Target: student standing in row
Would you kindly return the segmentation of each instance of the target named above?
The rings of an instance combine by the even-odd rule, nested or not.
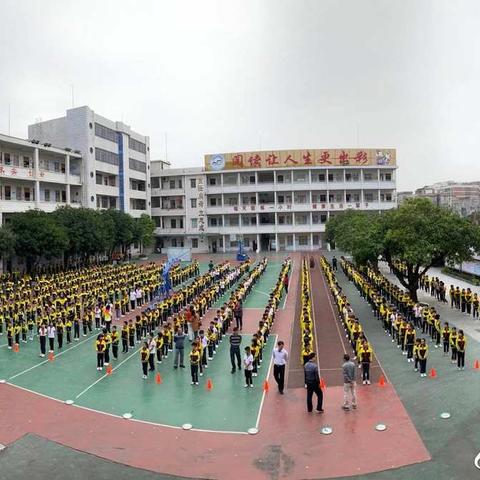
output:
[[[49,351],[50,353],[54,352],[54,345],[56,330],[55,326],[51,323],[50,323],[47,329],[47,332],[49,344]]]
[[[142,347],[140,351],[140,356],[142,368],[143,375],[143,379],[147,379],[148,377],[148,365],[150,353],[149,350],[148,342],[144,342]]]
[[[238,327],[234,327],[233,332],[229,339],[230,345],[230,356],[232,369],[231,370],[232,374],[236,372],[236,368],[235,359],[239,370],[241,370],[241,362],[240,347],[242,340],[242,336],[238,332]],[[206,358],[206,351],[205,353],[205,360]]]
[[[116,326],[113,326],[112,329],[111,337],[112,345],[112,353],[114,360],[118,359],[119,336],[119,334]]]
[[[428,346],[424,338],[422,338],[419,345],[417,349],[417,354],[419,359],[420,369],[420,375],[421,377],[425,377],[427,376],[426,371],[428,352]]]
[[[253,378],[252,380],[253,368],[254,358],[251,352],[251,350],[249,346],[245,347],[244,362],[245,384],[245,388],[249,388],[247,387],[253,388]]]
[[[41,350],[40,357],[45,357],[46,351],[46,347],[47,329],[44,324],[42,324],[39,329],[39,333],[40,349]]]
[[[197,342],[192,342],[192,349],[189,356],[190,360],[191,374],[192,382],[191,380],[191,385],[199,385],[198,378],[200,358],[200,353],[199,348]]]
[[[104,339],[102,334],[99,334],[96,341],[95,346],[96,351],[97,355],[97,371],[101,371],[103,369],[104,363],[105,344]]]

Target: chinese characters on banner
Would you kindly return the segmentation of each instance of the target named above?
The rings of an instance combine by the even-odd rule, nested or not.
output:
[[[201,238],[203,238],[205,231],[205,208],[204,204],[205,200],[204,187],[204,180],[202,176],[197,179],[197,194],[198,210],[199,208],[198,215],[198,229],[200,233]]]
[[[373,166],[396,166],[396,149],[307,149],[303,150],[269,151],[232,153],[205,155],[205,167],[207,171],[231,170],[260,168],[284,168],[307,167],[335,167],[348,166],[352,167]]]

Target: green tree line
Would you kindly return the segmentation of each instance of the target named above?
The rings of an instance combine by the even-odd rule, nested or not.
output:
[[[469,219],[461,217],[451,210],[437,206],[427,199],[417,198],[407,200],[397,208],[381,213],[373,213],[349,210],[342,214],[333,217],[327,222],[326,229],[327,241],[335,243],[336,247],[352,256],[355,263],[362,265],[369,264],[376,267],[379,259],[386,261],[402,286],[408,290],[413,300],[417,300],[418,279],[433,266],[447,264],[458,264],[472,259],[474,254],[480,252],[480,228]],[[406,268],[397,268],[400,262]]]
[[[42,257],[47,259],[63,257],[65,264],[73,259],[85,264],[91,256],[106,254],[110,256],[115,252],[125,253],[130,245],[135,244],[140,245],[140,250],[153,244],[155,224],[148,215],[135,218],[124,212],[112,209],[99,211],[85,208],[74,208],[66,206],[58,209],[52,213],[48,213],[38,210],[31,210],[21,213],[14,214],[6,225],[0,227],[0,256],[5,259],[15,255],[25,259],[27,271],[31,270]]]

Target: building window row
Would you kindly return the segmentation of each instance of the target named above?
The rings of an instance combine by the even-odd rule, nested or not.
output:
[[[146,173],[146,163],[135,159],[129,158],[129,168],[132,170],[144,173]]]
[[[112,142],[117,143],[117,132],[105,126],[98,123],[95,123],[95,135],[98,137],[108,140]]]
[[[129,137],[129,148],[136,151],[141,153],[146,154],[146,144],[134,139],[135,138]]]
[[[95,147],[95,159],[98,161],[118,166],[119,164],[119,158],[118,154],[102,149],[97,147],[96,149]]]
[[[145,210],[147,209],[146,200],[144,199],[136,199],[132,198],[131,200],[130,198],[130,208],[133,210]]]
[[[31,156],[22,155],[8,152],[0,152],[0,164],[7,166],[19,167],[28,168],[33,168],[33,164]]]

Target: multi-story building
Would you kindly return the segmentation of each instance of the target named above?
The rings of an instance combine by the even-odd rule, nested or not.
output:
[[[43,143],[49,142],[55,145],[69,147],[81,152],[83,160],[82,167],[82,205],[91,208],[116,208],[136,216],[143,214],[150,214],[150,170],[149,137],[134,132],[128,125],[110,120],[97,114],[87,106],[67,110],[66,115],[60,118],[39,122],[28,127],[29,138]]]
[[[357,149],[353,150],[317,149],[313,150],[275,151],[205,155],[205,166],[197,168],[163,170],[152,162],[152,214],[157,226],[158,248],[179,247],[191,248],[193,252],[223,252],[236,250],[241,240],[246,250],[262,251],[275,250],[313,250],[325,246],[325,225],[329,218],[347,209],[382,211],[396,206],[396,150]]]
[[[0,134],[0,224],[7,220],[10,214],[21,212],[31,209],[39,209],[49,212],[53,211],[59,206],[69,205],[74,207],[82,204],[82,177],[83,161],[79,151],[73,151],[69,148],[62,149],[54,147],[48,143],[42,144]]]

